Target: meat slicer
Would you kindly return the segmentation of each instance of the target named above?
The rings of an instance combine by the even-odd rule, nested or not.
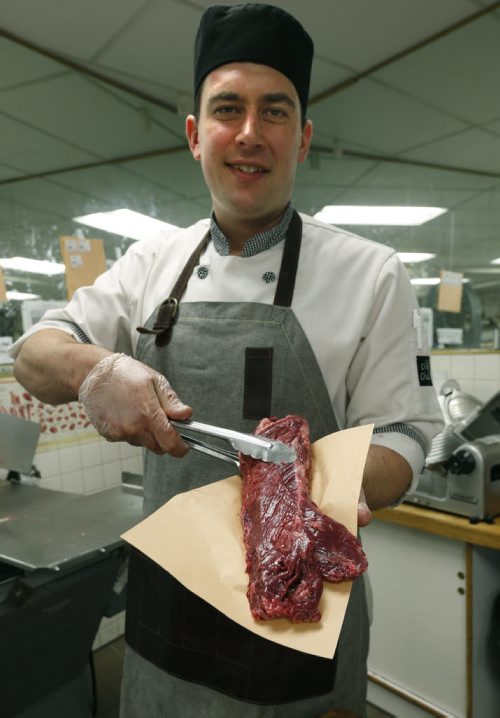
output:
[[[407,503],[423,506],[467,517],[473,522],[490,521],[500,513],[500,391],[484,404],[472,396],[461,391],[459,384],[454,380],[448,380],[442,387],[438,397],[444,414],[445,424],[443,431],[434,438],[425,466],[415,489],[406,499]]]

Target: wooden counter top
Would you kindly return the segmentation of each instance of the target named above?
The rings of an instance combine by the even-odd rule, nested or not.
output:
[[[466,518],[435,510],[420,507],[408,504],[402,504],[397,507],[389,509],[381,509],[374,512],[375,519],[389,523],[404,526],[451,539],[495,549],[500,550],[500,517],[496,517],[494,524],[481,523],[473,524]]]

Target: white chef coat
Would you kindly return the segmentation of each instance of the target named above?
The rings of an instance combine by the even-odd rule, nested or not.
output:
[[[323,223],[302,214],[303,235],[292,308],[311,345],[326,384],[339,427],[343,429],[374,422],[373,443],[389,447],[401,454],[413,469],[413,486],[421,472],[431,439],[441,428],[442,416],[433,386],[421,379],[417,357],[428,354],[421,332],[417,331],[418,306],[406,271],[393,249]],[[139,335],[136,328],[143,325],[155,309],[169,294],[186,261],[209,227],[209,220],[202,220],[191,227],[165,230],[153,239],[138,242],[91,286],[79,289],[65,308],[52,310],[11,347],[15,357],[27,335],[42,328],[53,327],[67,331],[80,341],[88,341],[115,351],[134,355]],[[221,256],[210,241],[188,283],[182,302],[273,302],[283,249],[283,242],[250,257]]]

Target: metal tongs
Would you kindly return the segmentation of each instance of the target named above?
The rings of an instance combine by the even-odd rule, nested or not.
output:
[[[231,463],[239,468],[239,452],[249,455],[256,459],[272,463],[289,463],[295,460],[296,456],[295,450],[281,441],[236,431],[189,420],[183,421],[174,421],[169,422],[177,429],[179,434],[189,446],[198,451]],[[221,448],[202,441],[185,431],[193,432],[224,439],[233,447],[233,451]]]

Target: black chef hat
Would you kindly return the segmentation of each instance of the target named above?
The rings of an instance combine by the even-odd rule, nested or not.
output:
[[[222,65],[235,62],[252,62],[273,67],[289,78],[296,88],[304,116],[306,110],[309,91],[310,77],[313,55],[313,42],[309,35],[295,18],[282,9],[268,4],[248,3],[232,6],[215,5],[208,8],[202,15],[195,43],[195,96],[204,79],[210,72]]]

